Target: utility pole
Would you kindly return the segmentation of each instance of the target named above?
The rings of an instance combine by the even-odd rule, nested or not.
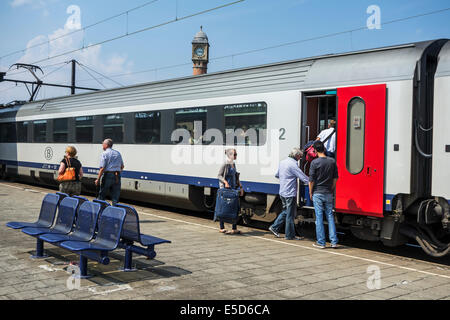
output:
[[[72,71],[71,88],[71,94],[74,95],[75,93],[75,84],[76,68],[76,60],[71,60],[72,66]]]

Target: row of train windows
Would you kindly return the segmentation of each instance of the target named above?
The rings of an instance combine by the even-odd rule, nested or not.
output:
[[[111,138],[116,143],[159,144],[168,144],[184,142],[190,144],[199,144],[219,143],[213,138],[206,139],[205,134],[207,129],[218,129],[222,136],[223,144],[230,144],[263,145],[266,140],[267,118],[267,105],[263,102],[216,106],[143,112],[123,113],[95,116],[84,116],[47,120],[26,121],[13,123],[0,123],[0,142],[73,143],[97,143],[106,138]],[[175,129],[185,129],[180,131]]]

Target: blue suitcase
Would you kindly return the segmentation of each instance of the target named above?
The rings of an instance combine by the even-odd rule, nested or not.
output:
[[[236,223],[238,218],[239,206],[239,190],[228,189],[226,188],[222,188],[217,191],[216,205],[215,208],[214,221],[221,220],[228,223]]]

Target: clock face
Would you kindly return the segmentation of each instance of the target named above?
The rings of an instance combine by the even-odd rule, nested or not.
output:
[[[195,54],[196,55],[200,57],[204,55],[204,48],[200,47],[197,47],[194,52]]]

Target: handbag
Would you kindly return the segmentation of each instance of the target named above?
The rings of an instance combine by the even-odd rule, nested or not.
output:
[[[317,153],[314,148],[313,144],[311,144],[311,145],[307,147],[305,151],[306,155],[306,160],[307,162],[311,162],[318,157]]]
[[[70,181],[75,181],[76,179],[75,168],[70,166],[70,159],[68,158],[66,158],[68,165],[66,168],[64,173],[59,175],[57,179],[59,182]]]
[[[318,157],[317,153],[315,150],[313,145],[315,141],[311,141],[307,143],[304,148],[306,156],[306,160],[307,162],[311,162]],[[323,145],[324,144],[334,135],[335,131],[335,129],[333,129],[332,133],[323,141]]]
[[[238,218],[239,206],[240,208],[239,199],[239,190],[228,189],[226,188],[222,188],[217,191],[216,206],[215,205],[214,221],[221,220],[225,222],[232,223],[236,223]]]

